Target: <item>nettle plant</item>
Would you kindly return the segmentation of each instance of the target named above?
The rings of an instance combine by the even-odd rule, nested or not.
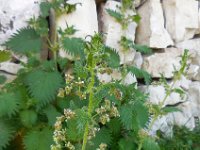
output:
[[[68,26],[65,30],[59,29],[57,30],[55,24],[56,17],[64,13],[70,13],[76,10],[76,5],[82,4],[70,4],[65,0],[53,0],[51,3],[47,2],[40,3],[41,11],[41,15],[37,18],[31,18],[29,27],[21,29],[6,42],[5,46],[13,52],[27,56],[27,63],[20,62],[23,67],[18,73],[16,79],[11,82],[6,84],[1,88],[0,95],[0,149],[53,150],[76,149],[89,150],[101,149],[99,150],[110,149],[131,150],[136,149],[153,150],[160,149],[155,138],[150,136],[148,132],[156,119],[160,116],[169,112],[174,111],[174,109],[163,108],[164,102],[158,106],[151,105],[147,101],[148,95],[137,89],[137,82],[129,85],[122,83],[128,73],[144,80],[146,84],[150,84],[151,78],[147,72],[134,66],[129,66],[124,64],[120,64],[120,58],[117,51],[103,44],[103,34],[96,33],[94,36],[87,36],[88,40],[72,37],[77,30],[72,26]],[[145,46],[136,45],[126,37],[122,37],[120,43],[125,50],[129,50],[133,48],[138,51],[145,54],[151,53],[151,49]],[[111,75],[113,71],[118,71],[121,75],[121,79],[115,80],[114,78],[110,83],[100,82],[97,75],[105,73]],[[177,73],[176,82],[184,72],[186,68],[187,54],[187,50],[182,58],[182,67]],[[113,12],[124,17],[125,8],[133,7],[129,0],[123,1],[119,12]],[[74,58],[72,60],[65,58],[59,57],[58,53],[61,48]],[[2,51],[0,62],[10,59],[10,51]],[[166,97],[172,92],[178,92],[182,95],[182,90],[176,90],[172,87],[165,86],[168,91]],[[128,17],[127,21],[134,21],[134,15]],[[126,29],[128,23],[123,22],[123,29]],[[6,79],[1,75],[1,83]],[[166,85],[164,78],[161,83]],[[112,11],[111,16],[116,18]]]

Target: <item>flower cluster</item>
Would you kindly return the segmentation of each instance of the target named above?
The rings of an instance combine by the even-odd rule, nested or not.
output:
[[[99,116],[99,122],[103,124],[103,125],[110,121],[110,118],[115,117],[119,117],[119,115],[120,117],[119,112],[117,108],[114,103],[110,104],[112,103],[108,100],[105,100],[104,105],[103,105],[99,108],[98,108],[95,110],[96,112]]]
[[[98,146],[100,147],[96,149],[98,150],[106,150],[107,146],[107,144],[103,143],[102,143]]]
[[[84,89],[85,83],[86,82],[82,81],[81,80],[79,77],[77,82],[74,78],[74,77],[69,74],[67,74],[65,75],[66,85],[64,89],[62,88],[59,89],[58,93],[58,97],[61,97],[62,98],[66,95],[70,95],[68,94],[72,93],[72,90],[75,89],[75,94],[82,100],[86,99],[86,94],[87,96],[86,92],[82,92],[85,91],[81,89]]]
[[[64,115],[63,115],[59,117],[57,117],[56,123],[54,125],[55,130],[54,131],[53,135],[53,139],[55,143],[55,145],[51,145],[51,150],[62,150],[62,148],[68,148],[70,150],[75,150],[75,148],[73,144],[68,141],[67,140],[66,134],[67,136],[66,128],[63,128],[63,123],[68,121],[69,120],[74,118],[76,114],[70,109],[64,109]]]

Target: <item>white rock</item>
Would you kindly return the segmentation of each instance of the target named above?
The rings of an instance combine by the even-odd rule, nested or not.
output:
[[[3,71],[13,74],[17,74],[18,71],[24,67],[19,64],[17,64],[9,62],[2,62],[4,63],[0,63],[0,70]]]
[[[161,0],[150,0],[148,1],[138,9],[138,12],[142,19],[141,20],[137,29],[136,39],[136,43],[147,45],[153,48],[165,48],[170,45],[173,45],[173,41],[172,41],[170,36],[167,31],[164,27],[164,20],[162,7],[160,1]]]
[[[193,80],[200,81],[200,66],[198,65],[190,65],[188,71],[187,72],[188,78]]]
[[[69,14],[64,14],[57,19],[57,26],[60,27],[62,28],[60,29],[66,29],[68,24],[68,26],[70,26],[74,25],[75,29],[79,30],[74,34],[75,37],[79,37],[85,39],[86,36],[89,35],[94,35],[96,31],[97,33],[98,31],[98,25],[96,7],[95,0],[83,0],[85,1],[79,0],[70,0],[72,4],[73,3],[82,3],[80,4],[82,5],[78,4],[75,11]]]
[[[153,104],[159,104],[163,102],[164,101],[164,106],[169,105],[173,105],[178,103],[181,102],[185,101],[186,97],[185,97],[182,99],[178,93],[174,93],[174,92],[169,95],[165,101],[164,100],[166,95],[166,92],[164,87],[160,85],[152,85],[148,86],[143,86],[139,88],[146,93],[150,94],[149,95],[149,102],[151,102]]]
[[[190,129],[194,129],[195,125],[195,120],[193,114],[193,107],[190,106],[194,106],[190,104],[192,104],[189,100],[188,102],[184,102],[184,103],[178,106],[178,107],[181,111],[170,113],[171,117],[171,121],[172,119],[174,123],[175,124],[179,126],[185,126]]]
[[[144,57],[143,68],[144,69],[149,72],[152,76],[153,77],[160,77],[160,73],[161,73],[167,78],[171,78],[173,76],[174,68],[178,69],[180,68],[180,64],[181,56],[183,51],[181,49],[173,48],[166,48],[163,53],[155,53],[152,55]]]
[[[200,50],[200,38],[196,38],[194,39],[186,40],[182,42],[176,43],[176,47],[178,48],[187,49],[191,51],[192,50]]]
[[[68,2],[73,3],[82,3],[80,4],[82,5],[78,4],[75,11],[69,14],[64,14],[57,19],[57,28],[66,29],[68,24],[68,26],[74,26],[76,30],[79,30],[72,36],[85,39],[86,36],[91,35],[91,36],[95,34],[95,32],[98,32],[98,27],[97,14],[95,0],[71,0]],[[71,59],[71,57],[62,50],[61,49],[59,53],[61,57],[67,57]],[[88,38],[87,40],[89,40]]]
[[[143,58],[141,54],[142,53],[136,52],[134,59],[133,65],[137,67],[137,68],[141,68],[143,63]]]
[[[195,33],[198,29],[199,24],[198,19],[198,1],[194,0],[163,0],[163,6],[166,19],[166,27],[172,38],[174,40],[177,42],[178,42],[192,38],[195,34]]]
[[[38,4],[40,0],[1,0],[0,3],[0,45],[2,44],[10,38],[13,33],[14,33],[19,29],[23,27],[26,27],[28,23],[27,22],[28,20],[34,16],[37,17],[39,14],[39,6]]]
[[[199,118],[200,114],[200,82],[193,82],[190,86],[188,93],[189,97],[189,100],[194,103],[193,108],[192,106],[191,110],[194,116],[198,116]]]
[[[120,72],[114,70],[112,74],[108,75],[107,73],[100,74],[102,73],[98,73],[97,76],[100,81],[100,82],[107,83],[112,81],[113,80],[122,80],[122,84],[128,85],[130,84],[137,83],[137,80],[135,76],[130,73],[127,74],[124,78],[123,80],[122,77],[122,76]]]
[[[125,36],[129,39],[133,41],[135,40],[135,32],[137,25],[135,22],[133,22],[129,24],[127,29],[123,30],[122,29],[121,25],[112,17],[107,13],[106,9],[110,9],[112,10],[119,11],[118,7],[116,6],[121,6],[121,4],[122,3],[111,0],[109,1],[107,1],[105,5],[102,5],[101,15],[102,23],[103,23],[102,28],[104,33],[106,33],[105,38],[105,44],[115,49],[116,49],[120,56],[120,63],[122,64],[127,63],[129,64],[133,62],[135,55],[135,50],[125,51],[122,50],[124,49],[120,46],[119,42],[121,38],[121,36]],[[129,10],[127,11],[127,15],[130,14],[135,14],[133,11]]]

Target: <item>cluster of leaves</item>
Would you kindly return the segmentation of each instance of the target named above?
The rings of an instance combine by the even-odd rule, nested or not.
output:
[[[159,138],[158,142],[161,147],[162,147],[161,150],[199,150],[200,144],[200,138],[199,133],[200,135],[200,129],[199,124],[198,127],[197,125],[193,131],[192,131],[188,129],[189,128],[182,126],[184,127],[175,126],[173,129],[173,136],[171,137],[167,137],[163,136],[163,135],[160,131],[157,133],[160,138]]]

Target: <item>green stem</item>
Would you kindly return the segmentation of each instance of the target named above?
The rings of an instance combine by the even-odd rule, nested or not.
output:
[[[93,109],[93,99],[94,93],[93,89],[95,81],[95,74],[94,69],[92,66],[90,69],[91,76],[91,80],[88,86],[89,98],[88,112],[86,113],[88,113],[88,117],[91,118]],[[82,150],[86,150],[87,141],[88,137],[89,129],[89,121],[87,121],[85,128],[83,139],[83,141]]]

